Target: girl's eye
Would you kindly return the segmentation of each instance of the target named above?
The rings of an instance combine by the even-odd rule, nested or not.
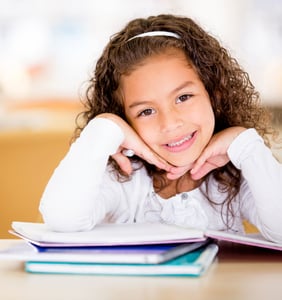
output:
[[[191,95],[185,94],[183,95],[182,95],[177,98],[176,103],[180,103],[188,100],[191,98]]]
[[[142,111],[138,114],[138,118],[140,116],[148,116],[154,113],[154,110],[150,108],[146,109]]]

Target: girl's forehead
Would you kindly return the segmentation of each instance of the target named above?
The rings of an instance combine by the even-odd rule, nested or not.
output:
[[[196,70],[189,64],[186,59],[184,54],[180,53],[179,55],[174,55],[160,54],[149,58],[143,62],[143,64],[135,68],[130,74],[121,76],[120,87],[131,93],[136,93],[137,89],[140,92],[144,93],[150,89],[156,89],[156,86],[162,86],[162,90],[171,88],[175,88],[175,86],[182,86],[184,82],[189,82],[195,84],[199,84],[201,81]]]

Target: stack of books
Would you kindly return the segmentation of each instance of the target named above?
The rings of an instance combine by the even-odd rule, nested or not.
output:
[[[13,222],[11,233],[23,239],[14,246],[0,251],[0,258],[19,260],[23,261],[27,272],[38,273],[114,275],[157,276],[201,276],[206,272],[216,257],[218,250],[218,246],[205,238],[199,236],[197,231],[191,231],[188,240],[181,233],[181,228],[162,224],[100,224],[93,231],[85,232],[65,233],[53,232],[48,229],[45,224],[39,223]]]
[[[204,232],[200,230],[189,229],[176,226],[157,223],[111,224],[99,224],[92,231],[84,232],[66,233],[50,231],[44,223],[13,222],[11,233],[24,240],[12,247],[0,251],[0,259],[15,259],[24,261],[26,271],[36,273],[115,275],[162,276],[201,276],[208,270],[218,253],[218,246],[215,240],[226,240],[239,243],[268,248],[282,250],[282,244],[277,244],[267,241],[258,235],[246,236],[240,236],[224,232],[210,231]]]

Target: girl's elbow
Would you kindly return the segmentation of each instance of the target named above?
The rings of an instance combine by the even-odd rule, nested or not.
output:
[[[96,223],[93,219],[89,219],[89,217],[79,217],[76,215],[69,214],[63,213],[49,213],[42,211],[41,213],[44,222],[50,230],[60,232],[70,232],[89,231],[93,229],[95,227]]]

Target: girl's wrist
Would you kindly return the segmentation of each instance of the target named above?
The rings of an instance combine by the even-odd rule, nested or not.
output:
[[[96,149],[99,145],[105,147],[105,152],[109,152],[111,154],[115,153],[118,147],[123,143],[125,137],[122,130],[115,122],[108,118],[101,117],[97,117],[92,119],[84,129],[81,136],[88,136],[87,141],[92,144]]]

